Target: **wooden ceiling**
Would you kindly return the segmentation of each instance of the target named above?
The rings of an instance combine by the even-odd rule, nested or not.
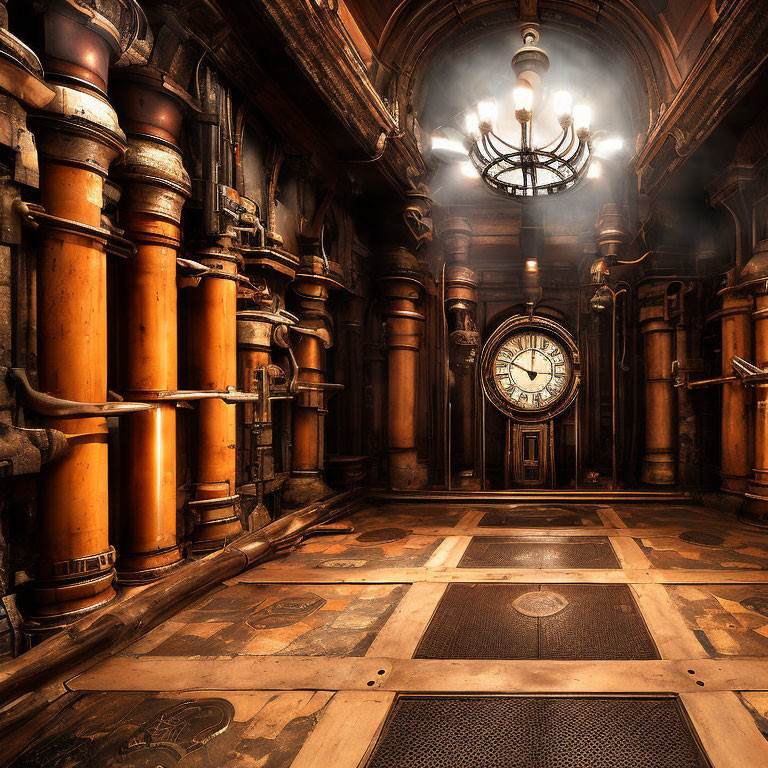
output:
[[[398,34],[398,27],[428,13],[436,21],[446,17],[452,18],[455,26],[463,23],[482,7],[485,16],[514,7],[517,17],[533,17],[548,10],[582,19],[587,22],[599,23],[601,16],[609,17],[614,13],[622,13],[634,18],[637,25],[653,31],[666,42],[676,56],[684,51],[692,37],[701,36],[702,30],[711,29],[721,3],[714,0],[603,0],[520,0],[516,3],[480,0],[340,0],[348,9],[373,51],[382,54],[391,38]],[[436,14],[439,5],[444,13]]]
[[[559,26],[611,50],[636,69],[639,87],[647,94],[647,106],[651,120],[676,91],[693,66],[727,0],[517,0],[375,0],[340,0],[359,47],[365,47],[364,58],[387,71],[405,74],[410,89],[417,88],[421,73],[437,56],[474,43],[495,30],[520,24],[521,20],[529,19]]]

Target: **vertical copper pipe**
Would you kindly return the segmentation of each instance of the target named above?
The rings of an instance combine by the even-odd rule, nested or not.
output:
[[[645,371],[645,397],[646,419],[645,452],[641,476],[643,482],[655,485],[671,485],[675,483],[675,437],[676,433],[674,384],[672,377],[673,341],[673,330],[669,322],[661,318],[652,318],[645,321],[640,328],[644,339]]]
[[[727,492],[744,493],[751,475],[751,434],[749,412],[750,393],[738,382],[725,382],[722,388],[721,437],[721,489]],[[752,333],[751,322],[752,298],[729,291],[722,296],[722,317],[721,324],[722,346],[722,376],[732,376],[731,362],[734,356],[751,359]]]
[[[751,520],[768,525],[768,385],[761,385],[755,388],[755,436],[753,474],[745,498],[745,511]],[[757,367],[768,370],[768,294],[763,289],[756,293],[754,319],[755,359]]]
[[[475,273],[468,265],[472,232],[469,220],[462,218],[448,218],[440,225],[440,237],[444,253],[445,264],[443,272],[443,298],[445,322],[450,336],[446,340],[446,365],[453,373],[454,386],[451,401],[451,410],[454,415],[450,432],[456,436],[452,441],[459,451],[452,452],[451,461],[459,468],[460,482],[469,483],[474,472],[475,462],[475,369],[479,337],[476,326],[477,289],[478,279]]]
[[[754,418],[754,441],[752,463],[752,473],[742,508],[742,515],[753,524],[768,526],[768,385],[761,385],[754,388],[755,405]],[[743,268],[740,277],[742,283],[750,285],[754,296],[754,310],[752,314],[754,339],[754,359],[757,367],[768,370],[768,289],[765,284],[768,279],[768,240],[763,240],[756,244],[751,258]]]
[[[123,185],[120,222],[137,248],[136,256],[123,265],[121,284],[123,299],[121,318],[123,335],[122,378],[123,395],[132,400],[156,402],[155,410],[129,415],[121,424],[121,555],[118,566],[121,580],[133,582],[153,581],[181,562],[176,523],[176,403],[157,401],[157,392],[177,390],[177,305],[176,260],[180,242],[181,206],[190,192],[190,182],[176,143],[182,115],[180,106],[170,97],[142,84],[140,73],[133,73],[133,81],[123,82],[116,90],[115,99],[128,135],[128,153],[118,175]]]
[[[103,93],[110,54],[109,42],[90,30],[66,19],[63,36],[60,16],[52,11],[46,25],[47,70],[57,93],[44,112],[34,118],[35,131],[40,153],[41,201],[48,213],[61,218],[61,225],[44,227],[41,236],[38,265],[38,360],[40,389],[61,398],[103,403],[107,397],[106,235],[79,233],[77,223],[101,230],[103,182],[112,161],[124,151],[125,141],[114,111]],[[101,418],[74,420],[50,419],[47,424],[69,435],[69,451],[61,460],[44,468],[40,516],[38,580],[33,591],[35,617],[63,622],[112,599],[115,551],[109,544],[107,423]],[[92,71],[78,63],[77,51],[88,49],[94,54],[84,60],[93,66]],[[78,74],[75,86],[69,77]]]
[[[222,391],[237,385],[236,300],[236,278],[240,256],[233,248],[232,237],[220,237],[218,245],[198,252],[196,259],[215,271],[213,276],[205,277],[194,292],[191,325],[191,367],[195,385],[199,390]],[[199,402],[195,496],[189,505],[197,517],[194,537],[200,549],[216,549],[242,532],[242,526],[236,511],[236,444],[237,438],[236,407],[217,399],[208,399]]]
[[[324,461],[324,439],[325,393],[320,389],[296,392],[292,413],[292,438],[291,477],[286,485],[283,500],[286,507],[296,507],[318,499],[331,493],[322,476]],[[331,344],[330,316],[327,311],[327,303],[329,296],[329,286],[338,284],[328,278],[320,276],[298,274],[291,287],[298,300],[299,326],[305,329],[294,346],[294,352],[299,371],[298,380],[300,384],[320,384],[326,381],[325,351]]]
[[[423,487],[426,483],[426,469],[419,463],[416,441],[416,407],[418,364],[424,315],[416,309],[424,286],[417,270],[416,258],[403,247],[387,252],[388,270],[379,280],[387,303],[384,314],[386,319],[388,354],[387,358],[388,368],[387,434],[389,455],[388,466],[390,487],[402,489]]]
[[[321,418],[317,401],[322,396],[321,392],[307,392],[302,395],[293,413],[293,435],[292,474],[305,474],[318,475],[320,471],[320,424]],[[323,352],[322,345],[318,339],[310,336],[304,336],[295,347],[296,361],[299,367],[300,379],[303,383],[321,383],[324,377]]]

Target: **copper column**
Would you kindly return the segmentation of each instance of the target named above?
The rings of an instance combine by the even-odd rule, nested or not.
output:
[[[320,275],[298,274],[291,287],[297,298],[300,336],[294,347],[299,383],[309,388],[296,393],[292,413],[292,435],[291,476],[286,485],[283,500],[286,507],[294,507],[315,501],[331,493],[322,476],[324,461],[324,447],[325,393],[320,386],[326,381],[326,350],[332,344],[330,315],[327,310],[329,287],[339,287],[335,281]]]
[[[388,382],[387,425],[389,486],[398,489],[422,488],[427,482],[426,469],[418,460],[416,440],[416,411],[418,364],[424,316],[417,308],[423,288],[423,281],[414,255],[404,248],[395,248],[385,253],[386,261],[385,273],[378,279],[387,304],[383,312],[386,322]]]
[[[745,492],[751,473],[751,429],[749,409],[750,393],[738,382],[724,382],[722,389],[721,435],[721,487],[723,491],[741,494]],[[721,326],[722,342],[722,376],[733,376],[731,363],[734,355],[748,360],[752,359],[751,344],[752,340],[751,315],[753,303],[752,298],[731,289],[725,289],[722,294]]]
[[[452,441],[456,468],[463,483],[468,483],[474,472],[474,452],[475,434],[474,423],[475,369],[479,339],[475,320],[478,280],[476,274],[468,265],[471,230],[469,220],[461,218],[451,218],[443,221],[439,231],[446,264],[445,273],[445,309],[450,340],[449,362],[453,376],[451,405],[453,414]]]
[[[39,386],[42,391],[71,400],[101,403],[107,400],[106,231],[101,228],[102,188],[111,162],[123,152],[126,140],[105,94],[108,63],[117,43],[50,10],[46,23],[47,72],[57,95],[34,123],[40,153],[41,201],[48,214],[58,217],[58,223],[48,223],[41,233],[37,273]],[[115,551],[110,545],[108,530],[108,461],[107,426],[104,418],[50,419],[45,423],[69,435],[69,450],[61,460],[44,468],[40,517],[38,581],[34,589],[35,615],[42,618],[69,618],[112,599]]]
[[[755,424],[753,470],[745,498],[743,514],[751,522],[761,525],[768,525],[768,385],[763,384],[755,387]],[[742,271],[742,282],[753,282],[753,290],[755,298],[755,308],[752,316],[754,323],[755,366],[768,371],[768,291],[766,284],[768,277],[768,240],[762,240],[755,247],[754,254]]]
[[[655,485],[673,485],[675,481],[675,446],[677,431],[675,407],[676,398],[672,374],[674,328],[665,316],[666,285],[644,285],[637,292],[641,303],[640,322],[644,343],[645,383],[645,453],[642,465],[641,478],[644,483]]]
[[[198,252],[195,259],[206,265],[211,271],[194,291],[190,333],[191,365],[195,387],[200,390],[223,391],[237,386],[236,283],[240,255],[233,247],[233,237],[222,236],[216,245]],[[194,499],[188,504],[197,518],[194,537],[200,549],[218,549],[242,532],[242,525],[237,514],[236,473],[236,445],[237,437],[236,406],[217,399],[200,400],[198,408],[196,480]],[[234,197],[238,193],[229,189],[228,194]]]
[[[128,135],[127,159],[117,174],[123,185],[120,222],[137,249],[137,255],[124,265],[121,282],[122,298],[121,322],[123,350],[121,372],[123,395],[130,400],[155,402],[156,408],[127,417],[121,424],[121,555],[117,568],[123,581],[144,582],[158,578],[181,561],[176,522],[176,402],[158,399],[159,393],[177,390],[177,305],[176,260],[180,242],[181,209],[191,187],[177,143],[182,116],[180,105],[171,96],[154,90],[136,74],[117,88],[115,100]]]

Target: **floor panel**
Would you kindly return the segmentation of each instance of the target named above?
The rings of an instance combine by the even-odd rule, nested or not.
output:
[[[671,698],[420,697],[404,696],[397,699],[371,756],[366,768],[545,768],[705,768],[707,763],[686,721],[679,703]]]
[[[421,567],[426,563],[442,541],[441,536],[407,535],[394,541],[378,542],[361,542],[356,539],[361,534],[357,532],[348,536],[325,536],[308,540],[288,556],[270,563],[271,567],[288,569],[309,567],[318,568],[403,567]],[[368,531],[391,530],[392,526],[379,524]]]
[[[534,538],[492,537],[474,537],[458,565],[459,568],[554,568],[603,569],[620,568],[620,564],[607,537],[586,537]]]
[[[415,654],[415,658],[444,659],[656,659],[660,657],[629,588],[624,585],[527,585],[453,584],[448,587]]]
[[[753,584],[730,585],[676,585],[667,587],[670,598],[704,649],[713,657],[725,658],[737,656],[768,657],[768,586]]]
[[[556,526],[598,526],[602,524],[595,505],[544,506],[539,505],[521,505],[508,509],[493,509],[484,513],[479,523],[480,527],[493,527],[528,528]]]

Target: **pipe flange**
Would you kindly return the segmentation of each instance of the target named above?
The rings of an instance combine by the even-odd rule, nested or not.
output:
[[[54,84],[55,95],[43,110],[30,118],[41,126],[49,126],[50,130],[42,132],[38,140],[41,155],[61,163],[93,170],[106,178],[111,163],[115,158],[124,154],[126,147],[126,136],[120,127],[117,114],[109,102],[97,93],[63,85]],[[100,152],[93,152],[91,142],[102,148]],[[83,140],[83,145],[73,142],[73,138]]]
[[[116,175],[121,179],[164,187],[187,199],[191,194],[191,179],[184,166],[181,152],[169,143],[153,137],[144,137],[131,134],[127,140],[127,148],[124,163],[116,169]]]
[[[82,557],[39,564],[39,578],[46,580],[69,580],[75,577],[89,575],[96,576],[113,568],[116,560],[116,552],[114,547],[110,546],[106,551]]]

